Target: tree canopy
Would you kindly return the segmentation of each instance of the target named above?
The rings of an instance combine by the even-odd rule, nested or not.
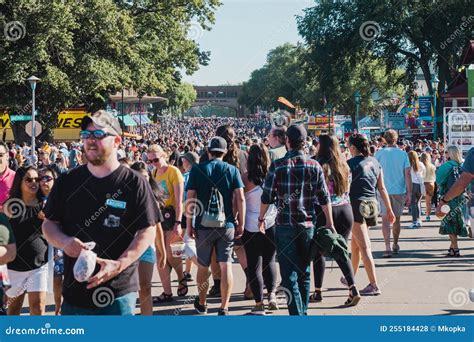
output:
[[[191,1],[175,0],[65,0],[0,0],[0,21],[3,25],[5,34],[0,37],[0,105],[13,111],[20,111],[29,103],[31,96],[26,79],[33,74],[41,79],[37,89],[37,104],[40,113],[39,120],[50,127],[59,111],[68,106],[85,105],[87,109],[94,110],[103,106],[109,94],[125,88],[133,88],[149,94],[164,94],[171,89],[176,89],[181,81],[181,72],[190,74],[208,62],[210,53],[201,50],[197,42],[187,33],[193,25],[203,30],[209,30],[214,21],[214,12],[220,4],[220,0],[195,0]]]

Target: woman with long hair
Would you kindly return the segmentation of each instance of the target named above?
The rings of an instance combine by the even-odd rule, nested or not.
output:
[[[430,217],[431,212],[432,208],[432,201],[434,194],[435,190],[436,172],[436,168],[431,161],[431,157],[429,153],[425,152],[421,154],[420,161],[424,165],[425,169],[424,182],[425,192],[426,214],[426,221],[429,222],[431,218]]]
[[[361,134],[353,134],[349,139],[348,143],[350,152],[353,157],[347,162],[351,171],[351,184],[349,193],[354,219],[352,231],[351,247],[352,267],[355,275],[358,271],[361,257],[370,282],[365,288],[360,291],[360,295],[380,295],[381,292],[378,286],[375,270],[375,265],[372,254],[370,238],[368,232],[368,226],[376,226],[378,214],[378,206],[376,192],[378,190],[387,210],[387,216],[390,223],[394,222],[395,218],[383,179],[383,172],[380,165],[376,159],[369,156],[369,143],[366,137]]]
[[[443,201],[443,197],[439,198],[442,204],[447,204],[450,210],[448,214],[442,219],[439,231],[439,234],[444,235],[448,235],[450,240],[450,247],[448,251],[447,257],[461,257],[458,242],[458,236],[464,237],[468,236],[468,231],[464,220],[464,216],[466,209],[467,201],[464,194],[462,194],[447,203]],[[436,176],[436,182],[439,188],[439,193],[442,197],[457,180],[461,172],[462,156],[460,149],[456,146],[449,146],[446,151],[448,160],[437,169]]]
[[[411,205],[412,225],[409,226],[409,228],[414,229],[421,227],[422,223],[420,218],[421,216],[421,200],[423,191],[424,183],[424,175],[426,171],[424,164],[419,161],[418,153],[414,151],[408,152],[408,156],[411,168],[410,168],[412,184]]]
[[[60,315],[61,311],[62,293],[63,280],[64,266],[64,258],[62,249],[53,248],[54,269],[53,274],[53,290],[55,306],[55,315]],[[56,180],[58,175],[55,169],[51,164],[40,169],[39,172],[40,179],[39,181],[40,191],[43,203],[45,205],[48,197]],[[44,214],[41,210],[39,218],[44,219]]]
[[[241,150],[236,142],[236,135],[234,129],[229,125],[221,125],[216,130],[216,135],[225,139],[227,143],[227,152],[224,156],[223,161],[238,168],[242,176],[247,171],[248,161],[248,155],[245,151]],[[247,277],[247,260],[242,240],[241,238],[234,241],[234,251],[245,274]],[[214,289],[219,282],[220,276],[217,263],[213,262],[214,266],[213,268],[211,264],[213,275],[216,270],[216,276],[214,279],[215,285],[211,288],[210,293],[218,289]],[[244,292],[244,299],[252,299],[252,292],[248,283],[248,278]],[[235,208],[234,213],[238,210]]]
[[[349,197],[350,179],[350,170],[345,158],[342,154],[337,137],[333,135],[328,135],[324,134],[319,136],[319,150],[316,158],[322,167],[331,198],[332,214],[336,231],[348,241],[354,220]],[[349,288],[349,296],[344,305],[347,306],[356,306],[360,300],[360,296],[355,284],[353,272],[350,261],[338,259],[336,261],[343,274]],[[313,261],[313,266],[315,286],[315,291],[309,299],[313,302],[322,302],[322,286],[325,270],[325,257],[319,253]],[[321,207],[317,206],[317,220],[318,226],[326,226],[325,217]]]
[[[275,259],[276,255],[275,228],[276,210],[275,206],[271,206],[266,215],[265,220],[265,230],[259,230],[259,223],[258,219],[260,214],[261,197],[263,192],[262,185],[264,181],[270,165],[270,157],[268,151],[264,143],[259,143],[251,146],[249,151],[247,172],[242,177],[245,187],[246,214],[245,218],[244,233],[242,238],[247,258],[247,274],[250,287],[256,304],[250,313],[258,315],[265,315],[265,307],[263,301],[263,289],[265,285],[267,291],[268,305],[269,310],[278,310],[276,298],[276,285],[277,273]]]
[[[167,266],[163,269],[158,269],[163,288],[163,293],[159,296],[152,299],[155,303],[171,302],[174,300],[172,292],[171,281],[171,273],[173,268],[178,277],[178,283],[177,296],[184,297],[188,292],[188,287],[187,280],[184,274],[181,257],[173,257],[171,249],[171,244],[178,241],[182,241],[183,237],[183,231],[181,225],[183,213],[184,180],[181,173],[177,167],[168,164],[168,155],[161,146],[154,144],[149,147],[147,151],[147,163],[154,168],[151,174],[158,184],[160,191],[160,198],[163,202],[162,211],[165,220],[160,224],[164,232],[167,259],[166,257]]]
[[[151,292],[151,283],[153,275],[154,265],[156,262],[156,256],[159,256],[158,265],[158,269],[163,269],[166,265],[166,250],[164,242],[163,233],[160,222],[156,226],[156,233],[155,244],[150,246],[139,259],[139,265],[138,269],[139,277],[139,296],[141,315],[153,315],[153,302]],[[159,194],[159,187],[155,180],[150,174],[145,163],[141,161],[131,164],[131,169],[136,171],[142,175],[149,183],[151,187],[156,200],[160,203]]]
[[[41,225],[43,221],[40,217],[43,204],[39,184],[40,179],[36,168],[32,166],[18,168],[10,192],[10,198],[4,205],[4,212],[10,218],[10,222],[17,244],[17,257],[7,265],[11,284],[11,288],[5,292],[9,299],[8,315],[19,315],[24,301],[25,293],[28,293],[29,310],[31,315],[41,315],[45,314],[46,293],[48,289],[48,244],[42,235]]]

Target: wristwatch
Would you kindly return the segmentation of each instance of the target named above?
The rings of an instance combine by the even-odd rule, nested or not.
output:
[[[176,219],[175,224],[181,224],[182,222],[177,220]]]
[[[261,219],[263,218],[258,218],[259,223],[260,222],[264,222],[265,220],[265,218]]]
[[[449,201],[445,200],[445,196],[443,196],[440,198],[440,202],[441,201],[447,204],[448,202]]]

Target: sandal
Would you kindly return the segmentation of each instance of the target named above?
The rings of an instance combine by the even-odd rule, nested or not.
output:
[[[455,253],[454,248],[449,248],[448,253],[447,255],[446,253],[446,257],[454,257],[455,255]]]
[[[188,287],[186,277],[185,277],[179,281],[179,285],[178,287],[177,294],[179,297],[183,297],[187,295],[188,291]]]
[[[153,303],[161,303],[172,302],[174,299],[172,294],[166,294],[164,291],[160,296],[157,297],[153,297]]]
[[[382,258],[391,258],[392,256],[392,251],[388,250],[384,252],[382,256],[384,257]]]
[[[321,301],[323,300],[321,291],[319,291],[315,290],[313,294],[310,295],[309,301],[315,303],[323,302]]]
[[[356,306],[360,300],[361,298],[360,294],[359,293],[355,287],[351,288],[351,293],[350,293],[348,298],[345,302],[344,305],[345,307]]]
[[[458,247],[457,249],[453,249],[454,255],[452,256],[457,257],[461,257],[460,253],[460,249]]]

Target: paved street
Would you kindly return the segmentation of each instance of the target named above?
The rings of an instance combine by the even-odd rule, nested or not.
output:
[[[403,218],[403,225],[400,244],[401,250],[400,254],[389,259],[381,258],[384,247],[381,227],[373,228],[370,232],[378,279],[382,295],[375,297],[363,297],[358,306],[351,308],[340,307],[347,297],[347,291],[339,282],[341,273],[335,262],[328,261],[324,284],[323,303],[310,303],[309,315],[441,315],[474,314],[474,303],[470,302],[467,296],[470,289],[474,288],[474,240],[464,238],[460,240],[462,258],[445,258],[449,245],[448,238],[438,235],[439,220],[424,224],[421,229],[411,230],[406,228],[410,223],[410,217],[406,215]],[[231,315],[246,315],[253,306],[253,301],[243,300],[244,276],[239,264],[235,261],[234,266],[235,285],[231,301]],[[155,315],[191,315],[195,313],[192,303],[197,290],[195,282],[191,282],[188,296],[167,305],[155,305]],[[355,279],[360,290],[369,282],[362,266]],[[155,272],[153,280],[153,296],[159,295],[162,291],[157,272]],[[219,305],[217,298],[209,298],[209,314],[216,314]],[[48,314],[54,314],[52,296],[48,295]],[[281,310],[271,314],[276,315],[287,315],[286,309],[283,304]],[[177,284],[176,278],[173,282],[173,291],[176,295]],[[25,306],[23,313],[28,313]],[[284,296],[280,301],[284,303]]]

